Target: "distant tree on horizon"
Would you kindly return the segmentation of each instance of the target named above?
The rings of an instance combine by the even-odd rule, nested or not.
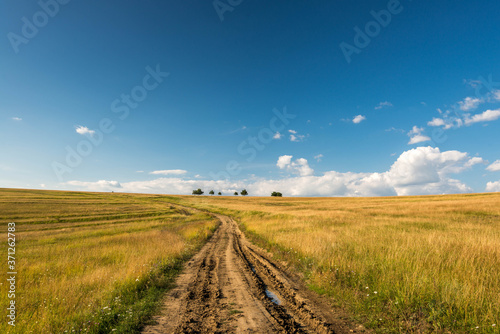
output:
[[[238,194],[238,192],[233,192],[235,193],[233,194],[237,196]]]
[[[244,196],[248,195],[248,193],[246,189],[244,189],[239,193]]]
[[[209,193],[210,195],[214,195],[214,191],[212,189]]]
[[[204,193],[199,187],[197,190],[193,190],[192,194],[195,195],[202,195]]]
[[[276,197],[282,197],[282,193],[278,192],[272,192],[271,196]]]
[[[218,195],[222,195],[222,193],[220,192],[218,192]]]

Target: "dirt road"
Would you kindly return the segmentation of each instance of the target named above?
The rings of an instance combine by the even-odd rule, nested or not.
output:
[[[248,242],[234,221],[226,216],[214,215],[221,220],[221,225],[200,252],[192,258],[176,281],[176,288],[170,291],[165,300],[162,315],[155,317],[157,324],[146,327],[143,332],[148,334],[169,333],[348,333],[365,331],[362,329],[348,329],[327,304],[310,291],[304,288],[299,280],[286,273],[262,250]]]

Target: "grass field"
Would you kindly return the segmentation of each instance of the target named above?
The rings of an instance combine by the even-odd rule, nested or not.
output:
[[[181,267],[182,262],[189,258],[211,234],[218,224],[210,216],[176,209],[170,206],[165,197],[152,195],[107,194],[0,189],[0,223],[3,234],[0,249],[4,257],[0,295],[2,310],[1,333],[112,333],[132,333],[150,317],[163,293],[171,287],[172,279]],[[8,286],[4,275],[7,271],[7,226],[8,222],[15,222],[16,254],[16,300],[17,314],[15,328],[7,324]]]
[[[500,194],[485,194],[384,198],[267,198],[171,196],[12,190],[0,189],[0,224],[7,241],[7,223],[16,222],[16,257],[17,281],[16,304],[19,311],[14,332],[5,319],[0,324],[0,332],[16,333],[113,332],[133,332],[152,314],[159,299],[169,287],[182,262],[192,255],[216,228],[216,222],[210,216],[176,208],[169,203],[176,203],[231,215],[239,222],[250,239],[271,251],[276,258],[302,274],[308,285],[348,312],[354,320],[383,333],[498,333],[500,318]],[[0,297],[2,305],[7,305],[7,285],[2,278]],[[7,242],[1,242],[1,254],[7,254]],[[2,272],[8,272],[6,260]]]
[[[381,333],[499,333],[500,322],[500,193],[460,195],[384,198],[298,198],[182,197],[182,203],[231,215],[238,220],[254,242],[273,252],[275,256],[302,273],[311,288],[328,296],[337,305],[348,310],[354,319]]]

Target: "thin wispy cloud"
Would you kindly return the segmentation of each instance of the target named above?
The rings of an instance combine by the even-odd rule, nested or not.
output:
[[[274,139],[278,140],[282,138],[283,135],[279,132],[277,132],[273,135],[273,139]]]
[[[246,126],[242,126],[238,128],[230,131],[226,133],[225,134],[227,135],[236,133],[241,132],[247,129],[247,127]]]
[[[391,107],[394,105],[390,102],[386,101],[384,102],[380,102],[377,106],[376,105],[374,109],[377,110],[381,109],[385,107]]]
[[[19,117],[11,117],[12,120],[17,121],[22,121],[23,119]]]
[[[384,130],[387,132],[398,132],[403,133],[406,131],[403,129],[392,127]]]
[[[322,161],[322,159],[324,156],[323,154],[319,154],[315,156],[314,155],[314,159],[318,162]]]
[[[290,141],[295,142],[299,142],[304,140],[305,136],[303,135],[292,135],[294,134],[290,135]]]

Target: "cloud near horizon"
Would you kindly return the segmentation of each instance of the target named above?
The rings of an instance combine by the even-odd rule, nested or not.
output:
[[[497,160],[491,164],[487,167],[485,168],[489,171],[493,172],[500,171],[500,160]]]
[[[177,177],[168,178],[164,177],[147,181],[122,182],[102,180],[95,182],[70,181],[62,185],[86,190],[176,194],[191,194],[193,189],[201,188],[208,191],[212,189],[216,192],[220,191],[224,194],[231,195],[236,191],[246,188],[252,196],[269,196],[272,191],[280,191],[286,196],[384,196],[462,193],[472,192],[471,188],[457,179],[453,179],[450,175],[460,173],[477,164],[484,163],[484,159],[477,157],[470,157],[467,152],[451,151],[440,152],[439,148],[425,147],[418,147],[402,153],[388,171],[380,173],[374,172],[361,173],[328,171],[319,176],[314,176],[314,170],[310,168],[306,159],[300,158],[293,160],[293,156],[289,155],[280,156],[276,163],[277,167],[290,174],[280,179],[268,179],[260,178],[249,180],[198,180],[184,179]],[[500,188],[500,182],[494,183],[489,182],[486,190]]]
[[[154,175],[182,175],[188,173],[186,172],[188,171],[179,169],[176,169],[172,170],[160,170],[149,172],[149,174]]]

